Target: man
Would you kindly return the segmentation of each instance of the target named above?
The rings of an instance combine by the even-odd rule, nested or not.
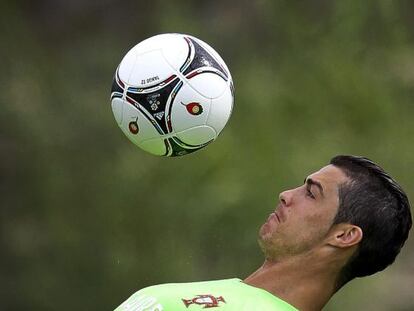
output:
[[[157,311],[200,310],[204,308],[219,308],[219,310],[299,310],[306,311],[321,310],[331,297],[345,284],[355,278],[373,274],[392,264],[407,238],[412,223],[409,202],[403,190],[382,168],[366,158],[351,156],[335,156],[329,164],[306,178],[302,186],[280,193],[279,204],[259,230],[259,243],[265,255],[265,262],[259,269],[243,281],[236,279],[179,284],[167,284],[149,287],[137,292],[119,307],[115,311]]]

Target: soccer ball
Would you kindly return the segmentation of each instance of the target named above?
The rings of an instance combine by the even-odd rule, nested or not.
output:
[[[215,140],[226,124],[231,114],[234,100],[234,90],[231,75],[225,63],[216,51],[204,42],[192,36],[181,34],[161,34],[142,41],[131,49],[123,58],[115,73],[111,93],[111,104],[113,113],[117,123],[126,136],[137,146],[154,155],[171,157],[184,155],[200,149]]]

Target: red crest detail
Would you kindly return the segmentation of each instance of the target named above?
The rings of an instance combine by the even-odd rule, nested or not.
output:
[[[193,115],[200,115],[203,111],[203,109],[200,103],[194,102],[188,103],[190,104],[185,104],[181,102],[186,108],[189,113]]]
[[[130,122],[128,126],[129,130],[132,134],[137,134],[139,132],[139,128],[137,122],[137,120]]]
[[[198,295],[195,297],[191,299],[182,299],[183,302],[187,308],[192,304],[203,305],[205,306],[202,308],[205,308],[219,307],[219,302],[223,302],[226,303],[226,302],[222,296],[216,297],[208,294],[206,295]]]

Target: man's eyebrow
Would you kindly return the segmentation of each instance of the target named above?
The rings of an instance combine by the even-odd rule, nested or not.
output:
[[[308,177],[309,178],[305,178],[304,183],[305,183],[309,186],[315,185],[318,188],[321,195],[324,196],[324,190],[321,183],[313,179]]]

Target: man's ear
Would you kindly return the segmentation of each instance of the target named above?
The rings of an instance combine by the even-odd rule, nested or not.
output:
[[[341,248],[345,248],[350,247],[357,244],[362,240],[363,234],[362,229],[358,226],[345,223],[341,223],[333,226],[331,232],[328,242],[329,245]]]

